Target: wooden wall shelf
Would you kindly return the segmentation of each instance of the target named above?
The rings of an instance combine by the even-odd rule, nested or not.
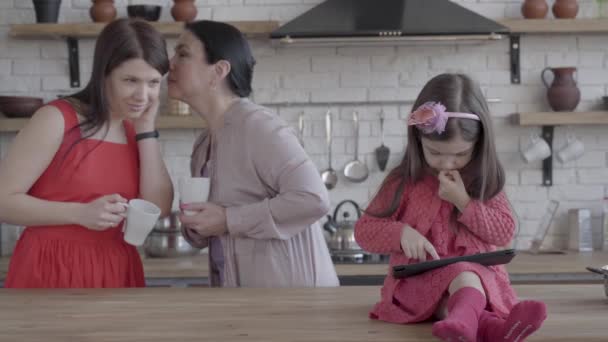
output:
[[[592,112],[541,112],[519,113],[513,114],[512,118],[514,124],[522,126],[545,126],[568,125],[585,125],[608,124],[608,111],[596,111]]]
[[[78,39],[97,37],[107,23],[97,23],[87,22],[85,23],[59,23],[15,24],[10,26],[9,36],[16,38],[61,39],[65,39],[67,43],[69,64],[70,84],[73,89],[81,86],[79,64],[79,54]],[[228,22],[236,27],[244,33],[246,37],[254,39],[259,38],[268,39],[271,32],[280,26],[277,21],[235,21],[233,22]],[[151,22],[151,24],[165,36],[176,37],[183,31],[184,22]]]
[[[160,115],[157,119],[157,129],[196,129],[206,127],[205,121],[198,116],[192,115],[185,116],[169,115]],[[29,119],[30,118],[8,118],[0,115],[0,132],[17,132],[25,126]]]
[[[19,24],[11,25],[9,33],[11,37],[20,38],[61,38],[65,37],[82,38],[92,38],[97,37],[106,24],[89,22],[87,23],[63,23]],[[251,38],[268,38],[270,33],[279,26],[278,21],[235,21],[229,22],[240,30],[247,36]],[[150,22],[154,27],[165,36],[176,37],[182,32],[184,23],[182,22]]]
[[[608,19],[588,19],[584,18],[580,19],[555,19],[507,19],[501,20],[498,22],[509,28],[511,33],[518,34],[534,34],[577,33],[608,33]]]
[[[509,28],[509,34],[510,40],[509,44],[511,84],[521,84],[520,56],[521,52],[520,35],[539,34],[571,34],[608,33],[608,19],[588,19],[584,18],[582,19],[506,19],[498,21],[503,25]]]

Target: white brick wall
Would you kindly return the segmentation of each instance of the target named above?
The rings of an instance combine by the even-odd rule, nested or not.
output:
[[[525,248],[536,229],[548,200],[557,198],[561,203],[556,220],[549,233],[547,244],[563,248],[567,234],[566,211],[572,207],[589,207],[599,216],[601,198],[608,194],[608,137],[604,126],[558,128],[554,131],[556,149],[564,144],[566,134],[574,134],[585,143],[586,153],[581,159],[565,164],[555,163],[553,188],[541,187],[541,163],[525,164],[519,154],[520,147],[528,143],[530,135],[540,133],[539,127],[518,127],[510,125],[507,115],[517,111],[545,111],[549,109],[540,76],[542,69],[548,66],[576,65],[582,97],[578,110],[601,109],[601,97],[608,91],[608,35],[522,36],[521,85],[510,84],[507,40],[482,44],[412,44],[396,46],[308,47],[276,48],[264,41],[252,41],[257,64],[254,85],[254,100],[264,103],[294,102],[393,101],[414,100],[424,83],[438,73],[449,71],[466,72],[478,80],[488,98],[500,98],[503,102],[490,104],[495,121],[497,149],[507,171],[507,190],[520,222],[520,232],[516,247]],[[7,34],[10,23],[33,23],[34,17],[31,1],[0,0],[0,94],[43,96],[47,100],[73,91],[68,84],[67,50],[64,41],[10,39]],[[411,105],[364,105],[353,107],[336,105],[331,108],[335,117],[334,168],[340,169],[353,158],[354,146],[351,110],[359,110],[361,125],[360,158],[366,162],[371,172],[370,179],[362,184],[350,184],[341,175],[337,189],[330,192],[333,205],[348,197],[365,205],[385,175],[378,170],[373,152],[380,143],[378,112],[385,110],[385,143],[391,150],[389,167],[396,165],[402,156],[406,139],[404,122]],[[233,20],[288,20],[322,1],[315,0],[198,0],[198,19]],[[320,170],[327,167],[324,120],[326,108],[318,106],[294,107],[275,107],[277,113],[295,127],[299,112],[303,110],[306,118],[304,137],[307,151]],[[189,152],[196,135],[196,130],[166,130],[161,134],[164,156],[174,181],[189,173]],[[461,0],[456,2],[491,18],[520,17],[521,0]],[[66,22],[89,22],[90,0],[64,0],[59,21]],[[84,39],[80,43],[81,82],[87,83],[95,40]],[[597,3],[591,0],[580,0],[580,17],[597,17]],[[164,6],[161,20],[170,21],[171,0],[134,0],[130,3],[155,3]],[[0,156],[4,154],[14,134],[1,134],[0,139]],[[119,16],[125,16],[127,0],[115,0]]]

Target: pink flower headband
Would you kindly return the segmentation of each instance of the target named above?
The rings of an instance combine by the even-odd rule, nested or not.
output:
[[[450,112],[446,112],[445,106],[438,102],[427,102],[420,106],[413,112],[411,114],[408,120],[408,125],[414,125],[425,134],[427,134],[435,132],[441,134],[445,129],[445,127],[449,118],[463,118],[475,120],[480,120],[478,116],[470,113]]]

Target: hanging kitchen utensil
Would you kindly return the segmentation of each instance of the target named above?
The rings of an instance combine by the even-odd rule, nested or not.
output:
[[[381,109],[380,116],[380,124],[381,142],[381,146],[377,147],[375,150],[376,159],[380,170],[383,171],[386,169],[387,164],[390,154],[390,149],[384,145],[384,113]]]
[[[587,270],[604,276],[608,276],[608,266],[603,266],[602,268],[598,268],[587,266],[589,267],[586,267]]]
[[[368,169],[365,163],[358,160],[359,129],[359,124],[358,111],[353,111],[353,117],[355,133],[355,147],[354,160],[350,162],[345,166],[344,173],[345,177],[349,180],[357,183],[365,181],[368,177],[369,174]]]
[[[328,168],[321,173],[321,177],[327,189],[330,190],[336,186],[338,179],[336,171],[332,167],[331,163],[332,159],[332,123],[331,110],[328,110],[326,114],[326,134],[328,153]]]
[[[300,141],[301,146],[304,147],[304,112],[300,112],[298,119],[298,137]]]

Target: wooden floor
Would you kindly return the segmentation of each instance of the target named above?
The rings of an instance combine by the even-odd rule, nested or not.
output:
[[[559,273],[589,273],[584,267],[589,266],[599,267],[608,264],[608,252],[578,253],[570,253],[559,255],[540,254],[534,255],[520,251],[507,268],[510,274]],[[203,254],[199,256],[184,258],[143,258],[145,273],[147,278],[186,278],[207,277],[208,271],[207,255]],[[339,264],[335,266],[339,276],[387,275],[388,264],[369,264],[365,265],[355,264]],[[4,279],[8,268],[9,258],[0,258],[0,279]]]
[[[436,341],[431,335],[431,324],[399,325],[369,320],[366,314],[379,297],[379,287],[344,287],[319,289],[220,289],[200,288],[178,289],[167,288],[84,290],[20,290],[0,289],[0,341],[46,341],[126,342],[208,341],[282,341],[307,342],[314,341],[351,342],[374,341],[417,342]],[[514,287],[521,298],[532,298],[545,301],[548,305],[549,317],[544,326],[527,341],[567,342],[608,340],[608,303],[600,285],[574,285],[560,286],[522,285]]]

